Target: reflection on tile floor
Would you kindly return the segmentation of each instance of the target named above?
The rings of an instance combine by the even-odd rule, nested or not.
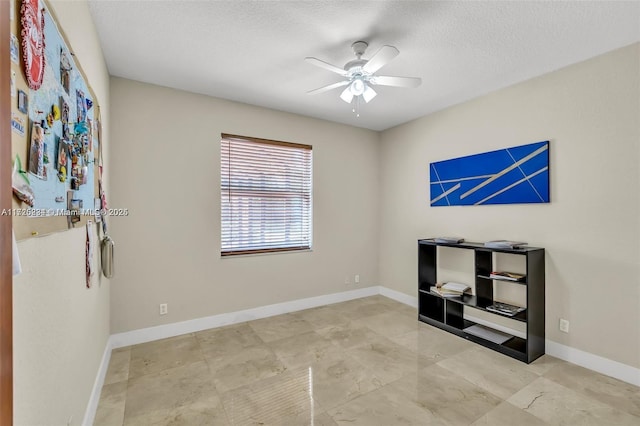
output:
[[[114,350],[112,354],[94,425],[258,425],[309,426],[364,425],[368,426],[423,425],[510,425],[640,425],[640,388],[547,356],[527,365],[417,321],[416,311],[381,295],[365,298]]]

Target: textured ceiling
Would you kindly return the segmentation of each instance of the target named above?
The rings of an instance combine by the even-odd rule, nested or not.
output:
[[[640,40],[640,2],[532,1],[486,2],[382,1],[123,1],[89,0],[89,6],[101,41],[109,72],[113,75],[376,130],[382,130],[495,90],[554,70]],[[362,108],[359,119],[351,111],[351,107],[339,99],[340,89],[316,95],[306,95],[307,91],[338,81],[342,77],[304,62],[304,57],[313,56],[341,67],[354,58],[350,45],[357,40],[367,41],[370,46],[363,58],[368,58],[384,44],[396,46],[401,54],[376,74],[421,77],[424,83],[417,89],[377,87],[378,96]]]

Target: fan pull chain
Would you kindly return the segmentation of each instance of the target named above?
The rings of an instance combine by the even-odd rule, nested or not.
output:
[[[361,115],[359,114],[360,102],[361,96],[355,96],[353,101],[354,105],[352,112],[356,114],[356,117],[358,117]]]

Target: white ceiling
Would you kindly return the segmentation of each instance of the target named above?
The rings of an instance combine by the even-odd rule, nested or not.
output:
[[[640,41],[640,2],[530,1],[488,2],[442,1],[135,1],[89,0],[89,6],[99,35],[110,74],[122,77],[376,130],[382,130],[495,90],[635,42]],[[350,106],[339,99],[340,89],[316,95],[306,95],[307,91],[341,80],[340,76],[306,63],[304,57],[313,56],[341,67],[354,56],[349,45],[356,40],[365,40],[370,44],[364,58],[368,58],[384,44],[396,46],[401,54],[376,74],[421,77],[424,83],[417,89],[377,87],[378,96],[361,109],[361,117],[355,117]]]

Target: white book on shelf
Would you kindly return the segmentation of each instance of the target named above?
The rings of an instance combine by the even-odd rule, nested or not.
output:
[[[528,244],[529,243],[523,242],[504,240],[495,240],[493,241],[488,241],[484,243],[484,246],[488,248],[503,248],[508,249],[519,248]]]
[[[486,307],[486,311],[494,312],[506,315],[511,317],[525,310],[526,308],[509,304],[502,302],[494,302],[494,304]]]
[[[499,271],[495,271],[490,274],[490,278],[506,280],[513,281],[522,281],[525,277],[525,275],[511,272]]]
[[[462,293],[463,293],[471,288],[468,285],[454,282],[449,282],[445,283],[442,287],[442,288],[447,290],[454,291]]]
[[[438,243],[449,243],[456,244],[461,243],[465,241],[463,238],[455,237],[438,237],[434,238],[434,241]]]
[[[464,293],[455,291],[455,292],[444,290],[442,288],[435,286],[431,286],[430,289],[431,293],[437,294],[438,295],[442,297],[448,298],[461,297]]]
[[[482,338],[488,340],[497,344],[501,344],[513,338],[513,336],[508,334],[485,326],[478,324],[468,327],[463,330],[465,332]]]

